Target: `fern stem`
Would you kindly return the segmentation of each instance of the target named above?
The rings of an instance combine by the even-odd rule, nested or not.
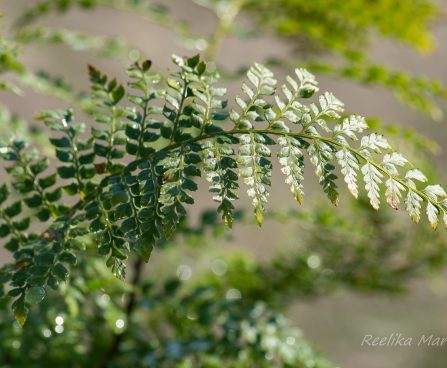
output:
[[[74,141],[75,137],[71,134],[69,133],[70,150],[72,155],[73,155],[73,164],[75,168],[75,176],[79,189],[80,198],[82,199],[84,196],[84,184],[82,179],[80,175],[80,172],[81,166],[79,162],[78,151],[77,147]]]
[[[116,106],[113,106],[112,109],[111,123],[110,134],[107,141],[108,145],[108,149],[106,159],[106,166],[108,170],[110,170],[112,163],[112,150],[114,146],[114,144],[116,129],[117,118],[116,111]]]
[[[140,157],[141,149],[144,145],[144,135],[146,127],[146,120],[148,116],[147,109],[148,109],[149,101],[149,97],[146,96],[145,99],[143,109],[143,113],[141,121],[141,128],[140,133],[138,139],[138,145],[137,158]]]
[[[327,137],[312,135],[300,132],[293,132],[275,131],[267,129],[234,129],[234,130],[211,133],[195,137],[180,143],[172,144],[165,147],[164,150],[172,150],[180,146],[185,145],[221,135],[255,134],[261,134],[281,136],[288,136],[310,140],[318,140],[326,143],[330,145],[348,149],[352,153],[357,157],[363,161],[371,164],[382,173],[395,180],[402,185],[409,191],[412,191],[420,196],[428,202],[432,204],[441,211],[445,211],[443,208],[438,202],[434,201],[422,191],[415,188],[411,188],[405,181],[391,173],[380,165],[368,158],[359,151],[349,146],[343,144]]]
[[[182,78],[182,79],[184,83],[180,102],[177,113],[175,119],[173,123],[173,130],[170,139],[169,144],[172,144],[176,132],[178,128],[179,123],[182,113],[184,103],[187,97],[188,86],[189,84],[187,80],[183,77]]]

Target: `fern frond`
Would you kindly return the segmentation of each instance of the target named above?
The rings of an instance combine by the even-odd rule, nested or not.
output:
[[[361,169],[363,176],[364,174],[365,187],[372,206],[374,209],[378,209],[380,206],[380,200],[379,187],[382,181],[383,176],[379,170],[374,166],[371,163],[367,162]]]
[[[349,151],[344,146],[341,150],[336,153],[336,157],[339,164],[341,168],[341,172],[344,176],[344,178],[349,190],[356,199],[358,197],[357,178],[357,173],[359,169],[358,159]]]
[[[170,237],[175,230],[177,223],[187,214],[183,204],[193,204],[194,200],[188,192],[197,191],[197,185],[193,180],[193,178],[201,175],[200,169],[196,166],[201,160],[198,153],[202,147],[197,144],[188,144],[166,154],[158,163],[163,169],[163,182],[160,189],[160,196],[159,201],[161,205],[161,211],[163,218],[163,229],[166,237]]]
[[[236,129],[249,129],[253,128],[252,122],[262,118],[260,112],[266,107],[268,107],[267,103],[264,99],[264,97],[272,95],[277,82],[273,77],[273,73],[261,64],[256,64],[248,70],[247,77],[253,87],[248,86],[247,84],[243,84],[242,90],[248,98],[245,102],[241,97],[236,97],[236,102],[241,111],[237,112],[232,109],[230,113],[230,118],[234,123]]]
[[[315,174],[317,175],[320,184],[330,200],[333,204],[337,205],[339,200],[337,186],[335,181],[338,177],[334,174],[335,166],[331,162],[333,158],[333,154],[334,150],[331,144],[320,140],[313,140],[308,147],[308,152],[311,162],[315,167]]]
[[[121,39],[110,37],[103,37],[90,35],[77,31],[70,30],[65,28],[45,27],[38,27],[33,29],[27,28],[19,32],[16,38],[16,41],[21,44],[35,44],[39,43],[50,44],[62,44],[67,46],[76,51],[82,51],[89,50],[97,52],[100,56],[117,58],[122,57],[128,53],[129,49]]]
[[[141,64],[135,63],[128,71],[128,75],[131,80],[128,85],[132,92],[128,96],[129,101],[137,107],[138,110],[128,116],[130,123],[126,125],[125,132],[127,137],[126,152],[139,158],[147,157],[155,151],[150,145],[161,137],[159,130],[161,125],[160,118],[162,114],[162,108],[155,103],[160,100],[164,92],[157,89],[160,79],[160,75],[148,73],[151,67],[151,62],[147,60]]]
[[[150,62],[135,64],[128,71],[131,80],[127,97],[132,106],[125,106],[126,88],[90,67],[96,121],[104,125],[105,129],[92,128],[91,136],[83,138],[84,125],[74,123],[72,112],[44,112],[41,117],[57,136],[50,139],[61,165],[56,173],[50,173],[48,161],[40,159],[36,152],[27,149],[24,141],[12,140],[0,146],[0,155],[10,163],[6,170],[13,176],[12,186],[19,192],[20,201],[8,202],[8,187],[0,186],[0,236],[9,238],[8,248],[15,253],[16,262],[7,273],[14,291],[9,294],[17,299],[13,306],[18,320],[22,322],[29,306],[43,299],[47,285],[57,287],[57,280],[64,280],[76,258],[72,251],[91,238],[116,276],[124,279],[125,261],[132,252],[147,261],[153,248],[161,241],[172,236],[187,212],[187,205],[194,203],[192,195],[198,188],[196,178],[205,173],[225,223],[231,227],[234,217],[234,203],[237,198],[238,172],[252,201],[257,222],[261,225],[268,201],[272,167],[271,146],[278,146],[278,160],[290,189],[297,201],[301,203],[303,195],[304,159],[308,157],[325,192],[333,203],[338,204],[337,177],[334,172],[338,165],[351,194],[358,197],[358,178],[363,176],[366,192],[374,209],[379,209],[383,188],[386,203],[398,210],[401,198],[405,198],[405,207],[411,218],[418,223],[424,204],[427,218],[434,229],[441,219],[447,221],[447,194],[441,186],[424,184],[427,180],[424,174],[413,167],[403,155],[393,150],[387,140],[380,134],[368,132],[365,120],[358,116],[343,117],[343,105],[332,93],[323,93],[318,104],[304,102],[318,90],[314,76],[301,69],[296,70],[297,81],[289,76],[278,94],[275,89],[276,81],[272,72],[258,63],[247,72],[248,83],[243,86],[244,97],[236,97],[237,108],[226,113],[225,89],[215,86],[219,75],[207,72],[206,64],[197,56],[188,59],[174,58],[178,71],[172,73],[165,88],[161,87],[159,75],[150,72]],[[43,229],[42,234],[26,234],[33,215],[45,222],[51,216],[53,222]],[[62,204],[62,187],[68,195],[79,194],[79,201],[71,207]],[[36,210],[29,215],[18,217],[22,210],[22,202]],[[57,186],[58,177],[70,181],[63,186]],[[44,270],[39,263],[47,258],[49,263]],[[42,272],[42,277],[35,278],[35,271]],[[233,123],[230,129],[224,122]]]
[[[392,178],[388,178],[386,181],[386,193],[385,193],[387,200],[387,202],[391,208],[395,209],[399,209],[398,208],[400,201],[401,196],[401,192],[405,190],[405,187],[399,182]]]
[[[285,136],[287,137],[279,137],[277,143],[282,146],[282,147],[278,153],[279,162],[282,167],[281,170],[286,177],[285,181],[290,187],[290,189],[294,196],[297,202],[301,204],[304,196],[303,186],[304,174],[304,155],[301,149],[302,147],[302,143],[299,139]]]
[[[260,226],[263,220],[263,215],[269,194],[267,188],[270,184],[271,168],[271,163],[269,159],[271,153],[267,145],[273,143],[268,136],[261,134],[251,134],[249,133],[239,136],[240,145],[237,159],[239,167],[239,172],[244,182],[248,187],[247,193],[252,200],[255,211],[256,220]],[[246,130],[255,129],[254,122],[264,120],[263,112],[266,108],[268,113],[269,106],[264,97],[272,95],[277,82],[274,78],[273,73],[261,64],[256,64],[248,70],[247,77],[253,87],[251,87],[244,83],[242,89],[248,100],[236,97],[236,102],[241,111],[237,113],[234,109],[230,113],[230,119],[235,123],[235,129],[244,129]]]
[[[94,151],[96,156],[104,157],[105,161],[104,164],[107,171],[113,173],[120,171],[124,165],[118,163],[114,163],[115,160],[124,158],[125,152],[122,147],[126,142],[124,132],[126,125],[126,116],[132,115],[133,111],[119,106],[120,101],[124,98],[125,92],[124,86],[120,84],[114,79],[108,82],[108,77],[92,66],[89,66],[89,70],[92,92],[92,99],[97,107],[94,115],[96,122],[107,125],[107,129],[95,129],[91,132],[95,136]]]
[[[0,229],[0,238],[6,238],[8,239],[4,246],[7,250],[12,252],[16,251],[20,247],[26,244],[28,237],[26,231],[29,227],[30,223],[30,217],[27,216],[17,221],[17,216],[21,214],[22,210],[22,201],[16,201],[6,206],[6,202],[10,196],[10,189],[7,184],[0,185],[0,218],[1,222]]]
[[[67,81],[62,78],[50,75],[45,72],[41,72],[35,73],[29,70],[28,70],[19,76],[19,80],[20,84],[34,91],[43,95],[53,97],[65,102],[76,107],[80,107],[85,112],[91,115],[95,104],[88,98],[85,95],[76,93],[73,88]]]
[[[41,18],[53,14],[59,15],[64,14],[74,9],[88,10],[100,7],[106,7],[120,11],[128,12],[132,12],[144,17],[152,22],[175,31],[186,40],[194,40],[199,37],[194,35],[187,23],[174,17],[163,9],[165,7],[143,0],[50,0],[38,0],[25,9],[25,10],[15,21],[13,25],[17,28],[22,28],[36,22]]]
[[[10,162],[11,165],[5,168],[13,179],[12,185],[23,197],[24,203],[30,208],[35,210],[35,216],[40,220],[44,222],[48,220],[51,216],[55,218],[65,212],[66,207],[57,203],[61,197],[61,188],[49,189],[56,184],[57,178],[56,174],[42,175],[48,168],[49,162],[47,158],[40,158],[38,152],[34,149],[27,149],[27,145],[25,141],[16,139],[12,139],[4,145],[0,146],[0,154],[5,160]]]
[[[272,166],[270,160],[271,151],[266,144],[270,139],[261,134],[244,134],[239,137],[240,143],[237,160],[239,167],[239,172],[244,182],[248,187],[247,193],[252,200],[255,211],[256,220],[260,226],[263,221],[263,214],[265,211],[265,205],[267,204],[269,195],[267,187],[271,185],[270,179]]]
[[[203,169],[206,174],[206,178],[210,183],[210,192],[214,194],[213,199],[220,204],[217,211],[222,213],[222,217],[226,225],[231,228],[233,223],[233,216],[234,206],[232,202],[239,198],[235,191],[239,187],[238,182],[238,176],[234,170],[237,168],[237,163],[234,157],[234,151],[230,144],[235,144],[234,138],[230,137],[220,137],[222,138],[208,139],[202,145]]]
[[[54,146],[56,158],[64,165],[57,168],[58,176],[64,179],[74,179],[74,182],[64,186],[63,188],[67,194],[72,195],[79,193],[82,199],[93,188],[90,179],[97,173],[94,164],[95,155],[92,150],[93,146],[93,138],[81,139],[80,136],[85,130],[85,124],[73,124],[73,112],[69,110],[65,112],[44,112],[40,114],[39,119],[44,121],[50,130],[63,133],[62,137],[58,138],[50,138],[50,142]]]

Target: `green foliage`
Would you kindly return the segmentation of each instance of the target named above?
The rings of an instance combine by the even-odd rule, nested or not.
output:
[[[329,73],[333,76],[350,79],[363,84],[379,84],[392,91],[398,99],[409,105],[429,114],[435,119],[441,119],[442,113],[435,99],[446,97],[445,87],[437,81],[420,76],[416,76],[373,63],[365,55],[369,45],[368,40],[372,29],[389,38],[394,38],[415,47],[419,51],[429,51],[433,45],[430,28],[441,12],[435,4],[428,0],[415,4],[408,0],[395,5],[387,1],[372,4],[365,2],[347,1],[341,5],[317,1],[310,5],[300,0],[288,1],[264,1],[258,2],[235,0],[193,0],[217,14],[219,25],[211,36],[193,34],[190,26],[172,15],[168,7],[137,0],[42,0],[28,7],[14,22],[13,37],[9,40],[3,39],[5,63],[15,69],[20,68],[20,79],[15,82],[0,82],[0,87],[19,93],[21,86],[29,87],[41,93],[47,94],[81,106],[89,112],[89,107],[77,94],[59,86],[56,79],[46,72],[43,79],[41,74],[27,70],[18,53],[18,49],[31,43],[54,44],[64,44],[76,51],[89,50],[106,57],[124,57],[131,49],[128,45],[131,41],[119,38],[98,36],[60,27],[32,27],[33,23],[52,13],[64,14],[74,9],[90,10],[106,6],[121,11],[134,12],[144,16],[150,21],[176,31],[185,47],[203,50],[208,59],[215,58],[224,38],[230,34],[243,38],[249,35],[259,34],[257,26],[276,29],[278,36],[291,40],[301,54],[312,57],[308,66],[311,71]],[[342,63],[323,64],[319,53],[315,54],[314,50],[322,50],[341,54]],[[253,22],[245,32],[235,19],[239,12],[248,13]],[[283,64],[286,60],[278,60]]]
[[[308,2],[304,0],[283,0],[271,1],[267,0],[255,1],[248,0],[244,6],[258,17],[259,24],[270,26],[281,34],[293,37],[304,43],[309,42],[315,48],[322,47],[332,49],[341,52],[357,51],[362,44],[366,41],[371,31],[376,31],[381,35],[391,37],[411,45],[423,51],[427,51],[432,48],[433,42],[429,29],[430,23],[440,14],[440,10],[430,1],[425,0],[415,2],[411,0],[407,0],[396,2],[384,0],[379,0],[372,3],[368,1],[349,0],[342,3],[335,0],[331,1],[325,0]]]
[[[260,63],[247,68],[247,79],[242,85],[242,95],[227,105],[225,88],[218,87],[219,75],[198,56],[187,58],[173,57],[176,70],[167,77],[152,72],[150,61],[132,64],[126,85],[89,66],[91,95],[77,93],[65,80],[46,71],[30,71],[20,56],[20,50],[36,43],[64,45],[76,51],[92,51],[103,57],[123,57],[131,50],[124,39],[87,34],[62,27],[32,26],[46,15],[105,7],[134,12],[177,32],[186,47],[201,49],[208,60],[215,58],[226,35],[247,36],[269,28],[296,45],[300,56],[312,57],[307,68],[370,85],[382,85],[404,102],[438,119],[442,116],[435,98],[446,96],[445,87],[438,82],[374,64],[365,57],[371,30],[408,44],[424,52],[433,47],[429,27],[439,11],[431,1],[374,2],[286,1],[193,0],[217,14],[218,22],[214,34],[195,36],[188,25],[172,16],[165,7],[138,0],[38,0],[19,17],[6,38],[0,37],[0,74],[10,74],[0,87],[20,95],[23,87],[63,100],[87,112],[87,124],[75,122],[72,110],[42,112],[39,118],[51,132],[49,141],[55,154],[48,161],[21,139],[6,137],[0,147],[10,178],[0,186],[0,238],[14,259],[0,269],[1,316],[0,321],[0,361],[7,366],[50,366],[251,367],[332,367],[271,307],[284,308],[292,298],[323,295],[342,288],[371,292],[399,292],[406,289],[410,280],[446,266],[444,235],[424,227],[392,226],[389,212],[376,213],[383,198],[392,209],[404,208],[415,222],[428,220],[434,229],[447,219],[447,196],[442,186],[425,184],[435,175],[420,153],[437,149],[428,139],[401,127],[380,127],[388,136],[400,142],[422,168],[416,168],[380,135],[363,131],[380,126],[378,121],[345,114],[343,104],[330,92],[306,103],[319,90],[313,74],[300,68],[279,87],[272,72]],[[183,285],[169,273],[166,258],[150,262],[155,277],[141,277],[142,261],[148,261],[154,249],[168,249],[175,244],[177,259],[183,262],[180,244],[192,243],[197,260],[208,255],[209,233],[220,238],[233,223],[249,220],[235,207],[240,181],[246,188],[259,226],[265,218],[286,222],[298,218],[298,235],[292,239],[294,247],[262,264],[251,257],[214,259],[211,270]],[[273,167],[278,165],[295,200],[301,204],[304,196],[304,166],[309,162],[330,202],[337,204],[345,184],[356,200],[347,219],[325,207],[279,213],[267,210]],[[203,173],[218,209],[205,212],[196,228],[190,210]],[[4,107],[0,111],[1,136],[12,129],[21,137],[28,134],[27,123]],[[317,51],[330,51],[341,55],[342,63],[323,64]],[[239,12],[249,16],[252,28],[242,30],[236,19]],[[126,265],[135,260],[130,281],[126,285]],[[34,125],[30,141],[43,146]],[[180,265],[176,275],[183,280],[189,266]],[[16,323],[6,310],[12,306]]]
[[[256,262],[251,256],[241,255],[220,259],[225,265],[225,272],[220,273],[210,272],[198,280],[199,284],[211,284],[220,290],[237,289],[248,300],[262,300],[277,307],[287,305],[291,300],[313,298],[346,289],[364,293],[398,294],[408,290],[412,280],[426,274],[433,275],[444,266],[446,245],[443,233],[434,233],[428,228],[402,225],[399,229],[389,225],[395,215],[392,211],[385,211],[380,217],[370,206],[367,198],[362,197],[357,201],[351,204],[349,214],[340,215],[340,209],[327,207],[322,204],[311,210],[289,210],[277,211],[267,214],[268,218],[282,224],[293,224],[294,232],[285,239],[289,245],[267,262]]]
[[[270,367],[272,362],[281,362],[282,367],[309,367],[328,368],[333,366],[310,346],[298,330],[286,327],[284,317],[273,311],[264,303],[247,304],[234,290],[225,297],[218,288],[211,286],[192,287],[172,277],[162,280],[148,280],[144,285],[138,305],[140,312],[128,319],[120,311],[119,297],[126,289],[109,278],[101,263],[92,258],[80,266],[84,271],[84,277],[71,286],[72,291],[67,290],[63,301],[51,295],[42,303],[40,316],[30,316],[25,329],[17,329],[4,309],[6,305],[1,306],[4,312],[0,321],[0,335],[4,345],[10,348],[0,350],[1,362],[14,361],[18,366],[37,367],[44,361],[54,366],[65,365],[69,367],[92,366],[117,366],[129,365],[137,367],[213,367],[220,362],[229,367]],[[108,361],[108,347],[118,332],[132,352],[128,354],[119,354],[114,361]],[[95,338],[90,341],[84,338],[86,333]],[[109,285],[107,294],[101,290],[104,285]],[[84,306],[93,304],[93,309],[86,311]],[[33,290],[33,297],[39,298],[41,294]],[[48,348],[49,343],[58,349]],[[79,308],[83,308],[83,313],[79,313]],[[18,340],[23,343],[17,346]]]
[[[107,264],[116,276],[124,278],[125,260],[131,252],[147,261],[158,240],[171,237],[187,213],[186,206],[195,203],[191,194],[199,188],[194,178],[201,175],[202,166],[210,177],[212,192],[226,223],[230,226],[234,218],[232,202],[236,199],[237,177],[234,170],[238,169],[252,200],[258,225],[262,223],[268,196],[272,166],[270,146],[278,144],[283,148],[278,152],[280,164],[293,194],[300,203],[302,195],[303,157],[306,152],[325,193],[334,204],[338,203],[335,166],[339,165],[349,190],[356,198],[359,194],[357,175],[363,177],[367,194],[373,207],[379,209],[383,181],[387,203],[397,209],[405,192],[405,207],[414,221],[419,222],[424,201],[428,219],[434,229],[438,226],[440,216],[447,226],[447,201],[445,192],[440,185],[417,186],[416,181],[424,183],[428,180],[421,171],[412,167],[405,169],[409,162],[399,153],[393,151],[385,138],[375,133],[363,135],[357,147],[351,145],[367,127],[364,119],[358,116],[342,117],[343,104],[328,91],[319,97],[319,104],[302,102],[318,90],[314,77],[305,70],[296,69],[296,79],[288,77],[279,94],[275,89],[276,82],[271,71],[257,63],[246,73],[250,84],[243,84],[244,98],[236,97],[237,111],[232,109],[228,115],[234,126],[230,129],[223,129],[222,119],[226,119],[224,91],[213,86],[219,76],[206,72],[206,64],[197,56],[185,59],[173,57],[178,69],[167,82],[167,90],[157,90],[159,78],[150,71],[150,62],[134,65],[129,71],[131,90],[138,94],[129,94],[129,99],[140,111],[124,106],[125,88],[93,67],[89,68],[96,121],[102,128],[92,127],[92,136],[82,139],[84,124],[74,124],[72,112],[46,112],[41,115],[47,126],[60,136],[49,139],[61,164],[55,173],[48,173],[48,160],[40,158],[34,149],[28,150],[24,141],[14,139],[2,145],[1,155],[10,165],[5,168],[12,177],[12,185],[22,200],[6,207],[2,206],[2,234],[10,237],[11,249],[15,255],[15,264],[7,267],[13,289],[8,293],[15,298],[13,308],[18,321],[23,324],[30,304],[38,303],[44,298],[46,285],[54,286],[67,278],[69,272],[65,265],[77,262],[70,250],[84,247],[86,233],[92,232],[99,254],[107,256]],[[43,234],[21,235],[34,216],[45,223],[51,217],[54,221]],[[63,204],[62,189],[69,195],[78,195],[79,202],[70,207]],[[33,211],[17,223],[12,219],[22,212],[22,202]],[[134,158],[127,164],[121,160],[127,153]],[[58,178],[69,180],[63,187],[57,186]],[[3,186],[4,201],[8,196],[8,188]]]

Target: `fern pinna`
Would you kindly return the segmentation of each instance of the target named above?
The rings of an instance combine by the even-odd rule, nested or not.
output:
[[[6,248],[13,253],[14,261],[1,269],[2,282],[11,286],[8,293],[14,300],[12,307],[19,323],[24,324],[30,306],[44,299],[47,286],[55,288],[68,277],[70,267],[76,264],[78,254],[93,244],[116,276],[123,278],[125,274],[125,261],[132,252],[147,261],[154,246],[174,233],[179,222],[187,213],[186,206],[194,203],[192,193],[197,190],[196,178],[204,174],[224,222],[231,228],[240,176],[252,201],[257,222],[261,225],[268,200],[273,157],[270,147],[277,145],[278,162],[294,197],[301,203],[303,196],[304,163],[309,158],[323,190],[334,204],[338,203],[337,172],[341,172],[349,190],[356,198],[359,193],[359,177],[363,178],[365,190],[373,207],[379,209],[383,186],[386,202],[393,208],[399,208],[402,200],[412,219],[418,223],[424,205],[429,222],[436,229],[441,217],[447,226],[447,195],[440,185],[425,185],[426,177],[400,154],[394,151],[383,136],[375,133],[364,134],[367,124],[362,116],[343,116],[343,105],[333,94],[326,92],[315,103],[303,104],[319,90],[314,76],[301,68],[278,89],[272,72],[260,64],[252,65],[247,74],[248,81],[242,85],[243,96],[236,98],[234,108],[227,110],[226,89],[216,86],[218,74],[207,70],[207,64],[196,56],[189,58],[173,57],[177,70],[165,80],[150,71],[151,63],[134,64],[128,71],[129,81],[127,90],[115,80],[111,80],[93,67],[89,68],[95,121],[90,134],[85,134],[85,124],[74,123],[72,111],[42,113],[40,117],[56,136],[50,139],[59,161],[56,172],[52,172],[47,159],[41,157],[35,149],[28,149],[24,141],[14,138],[0,146],[0,154],[10,164],[5,167],[13,179],[0,187],[0,236],[7,239]],[[35,217],[44,223],[44,232],[29,226]],[[66,196],[76,197],[71,202]]]

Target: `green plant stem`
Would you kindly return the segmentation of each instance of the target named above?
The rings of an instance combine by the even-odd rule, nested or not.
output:
[[[109,171],[111,169],[110,168],[112,164],[112,157],[111,157],[114,144],[116,130],[117,120],[118,118],[116,113],[117,109],[116,106],[113,106],[112,110],[111,123],[110,134],[107,141],[108,145],[108,150],[106,158],[106,166]]]
[[[171,144],[164,148],[164,150],[171,150],[181,146],[193,143],[206,139],[222,135],[254,134],[259,134],[283,136],[288,136],[310,140],[325,142],[329,145],[347,149],[359,159],[362,161],[370,164],[387,177],[391,178],[399,183],[407,189],[412,191],[427,201],[435,206],[438,210],[443,211],[441,204],[433,200],[422,191],[415,188],[411,188],[405,181],[395,175],[394,175],[380,165],[367,157],[358,150],[343,144],[331,138],[299,132],[276,131],[267,129],[234,129],[234,130],[211,133],[195,137],[180,143]]]
[[[177,131],[181,116],[183,112],[183,107],[187,98],[189,82],[185,79],[187,78],[182,77],[183,83],[184,83],[182,92],[181,96],[181,100],[178,109],[178,111],[173,123],[173,128],[169,144],[170,142],[171,145],[174,140],[176,132]]]
[[[226,8],[219,14],[215,13],[218,16],[219,20],[218,24],[213,34],[211,35],[208,46],[204,53],[205,59],[211,61],[215,59],[221,47],[221,45],[227,35],[231,29],[231,27],[243,4],[244,0],[234,0],[230,1]]]

